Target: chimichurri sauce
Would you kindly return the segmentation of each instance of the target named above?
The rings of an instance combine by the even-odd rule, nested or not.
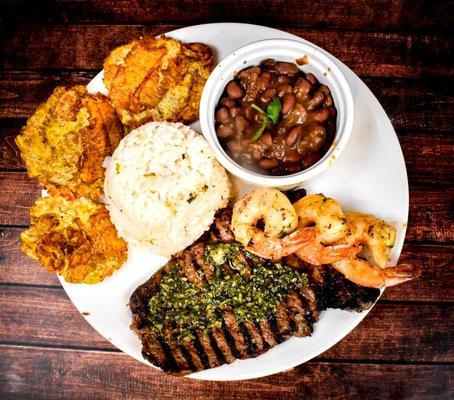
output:
[[[288,293],[297,288],[307,284],[307,275],[280,263],[274,264],[254,256],[243,250],[247,257],[251,258],[254,263],[252,274],[246,273],[247,267],[235,261],[235,256],[242,247],[240,243],[219,243],[207,245],[205,252],[205,262],[212,266],[214,271],[213,277],[206,283],[199,285],[190,284],[186,277],[181,275],[178,263],[164,276],[157,291],[149,301],[149,321],[159,334],[163,334],[163,329],[172,321],[172,325],[177,327],[175,338],[178,342],[192,341],[196,329],[206,332],[215,327],[222,327],[222,311],[230,307],[239,322],[248,321],[254,322],[267,319],[275,312],[278,304]],[[231,275],[225,275],[223,265],[228,262],[237,272]],[[204,272],[199,271],[202,277]]]

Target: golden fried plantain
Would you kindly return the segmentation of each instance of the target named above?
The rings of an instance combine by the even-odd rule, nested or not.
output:
[[[197,43],[184,44],[174,39],[164,37],[154,38],[149,35],[117,48],[111,52],[104,62],[104,83],[109,91],[109,96],[123,123],[132,129],[150,121],[164,121],[190,123],[198,119],[198,111],[201,94],[206,81],[213,67],[213,51],[208,45]]]
[[[116,230],[109,218],[109,213],[105,207],[86,198],[80,198],[73,200],[68,200],[60,195],[38,199],[30,209],[31,227],[21,234],[21,248],[24,253],[31,258],[40,261],[43,266],[51,272],[55,272],[63,276],[67,282],[76,283],[97,283],[110,275],[125,262],[127,255],[127,247],[125,241],[118,237]]]
[[[111,155],[124,134],[124,130],[115,110],[105,96],[99,95],[92,96],[88,94],[84,86],[76,86],[70,89],[57,87],[46,102],[38,107],[16,139],[17,144],[31,177],[37,177],[43,186],[52,193],[59,193],[68,198],[84,196],[97,199],[102,191],[104,175],[103,161],[105,157]]]

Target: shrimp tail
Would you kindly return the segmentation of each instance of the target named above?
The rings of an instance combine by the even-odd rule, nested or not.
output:
[[[256,255],[266,259],[277,260],[292,254],[307,243],[315,240],[317,233],[318,235],[317,229],[307,227],[298,229],[282,238],[271,238],[265,241],[260,241],[246,246],[246,250]]]
[[[345,244],[341,245],[323,246],[320,242],[313,242],[307,243],[307,245],[300,248],[294,253],[303,260],[311,264],[316,265],[330,264],[339,261],[353,259],[361,250],[361,246],[356,244]]]
[[[392,286],[411,280],[418,278],[421,274],[422,269],[421,267],[417,267],[411,264],[404,263],[397,266],[393,267],[384,268],[383,270],[385,274],[385,286],[388,287]]]

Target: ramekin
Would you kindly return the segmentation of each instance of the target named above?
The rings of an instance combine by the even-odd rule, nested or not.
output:
[[[334,61],[315,46],[294,40],[280,39],[272,39],[255,42],[240,48],[229,55],[216,66],[206,83],[201,97],[200,110],[200,121],[202,133],[211,146],[217,159],[229,172],[246,181],[259,186],[288,188],[296,186],[316,176],[332,165],[339,156],[346,145],[352,130],[354,117],[354,104],[351,89],[345,77]],[[221,145],[215,132],[215,109],[227,83],[234,78],[235,74],[246,67],[258,65],[263,60],[272,58],[281,61],[294,62],[306,55],[308,63],[299,67],[306,73],[313,73],[319,81],[329,87],[337,110],[337,122],[336,133],[333,143],[324,156],[317,163],[305,170],[294,174],[279,176],[272,176],[251,171],[235,162],[226,152]]]

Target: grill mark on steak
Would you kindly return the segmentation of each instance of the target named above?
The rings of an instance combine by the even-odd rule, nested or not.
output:
[[[141,337],[144,338],[143,342],[142,355],[147,359],[153,359],[153,363],[161,368],[165,369],[165,365],[166,366],[170,364],[170,362],[159,340],[153,329],[146,327],[138,332]]]
[[[268,319],[270,320],[260,322],[260,327],[264,341],[267,345],[268,349],[269,349],[279,344],[279,339],[276,335],[273,329],[272,324],[273,318]]]
[[[232,353],[232,351],[224,335],[224,331],[222,329],[216,328],[211,330],[210,335],[216,344],[218,349],[222,355],[222,356],[226,363],[231,363],[235,360],[235,356]]]
[[[202,270],[207,281],[211,279],[213,276],[213,271],[212,267],[206,264],[205,261],[204,257],[205,245],[203,242],[199,242],[194,244],[189,247],[189,252],[190,254],[193,258],[198,267]]]
[[[294,292],[287,296],[287,309],[290,314],[292,319],[295,323],[296,327],[296,331],[293,335],[301,337],[311,335],[311,328],[305,318],[306,313],[306,309],[297,294]]]
[[[287,313],[286,307],[284,303],[282,303],[278,305],[275,313],[275,317],[277,328],[279,335],[282,339],[282,341],[284,341],[289,338],[293,330],[292,329],[290,325],[290,322],[289,317]]]
[[[156,336],[166,356],[167,362],[167,364],[164,364],[163,368],[166,370],[174,371],[178,371],[178,366],[174,356],[171,349],[163,337]]]
[[[217,354],[216,349],[212,346],[212,342],[208,334],[204,334],[198,331],[196,334],[195,346],[201,349],[199,351],[202,356],[203,353],[202,359],[204,359],[210,368],[214,367],[223,363],[219,358]]]
[[[196,285],[200,285],[203,281],[199,275],[194,267],[191,256],[190,252],[184,251],[179,254],[177,259],[184,274],[187,278],[189,282]]]
[[[267,346],[265,345],[264,340],[262,337],[261,331],[257,329],[257,328],[253,323],[249,322],[244,322],[242,325],[246,330],[249,336],[251,342],[254,348],[254,352],[256,356],[257,355],[261,354],[265,351],[267,350]]]
[[[243,336],[246,347],[246,349],[248,353],[248,357],[244,358],[249,358],[257,356],[259,352],[254,342],[253,338],[252,338],[248,329],[245,323],[240,323],[239,326],[240,331]]]
[[[223,327],[225,327],[226,336],[228,340],[232,345],[232,351],[236,358],[248,358],[248,352],[244,337],[243,336],[239,326],[234,315],[231,310],[227,310],[223,313],[224,321]],[[231,337],[231,341],[229,340]]]
[[[182,347],[177,344],[172,338],[172,330],[168,328],[163,330],[164,336],[164,340],[168,347],[177,367],[177,370],[183,373],[189,373],[192,369],[189,364],[187,359],[182,351]]]
[[[231,231],[230,224],[232,212],[232,208],[228,208],[221,210],[217,213],[212,226],[213,231],[217,234],[217,236],[221,242],[228,243],[235,241],[234,233]]]
[[[210,229],[195,243],[173,257],[169,263],[142,285],[135,290],[130,299],[130,307],[133,314],[133,323],[131,327],[141,339],[143,347],[142,352],[144,358],[166,371],[180,375],[233,362],[237,358],[245,358],[254,357],[282,342],[291,336],[306,336],[311,334],[314,324],[319,318],[320,309],[331,307],[359,310],[369,307],[379,294],[378,290],[359,287],[346,279],[339,273],[329,266],[315,267],[303,262],[296,257],[289,256],[283,261],[289,265],[308,274],[310,285],[301,287],[295,292],[290,294],[279,304],[273,316],[264,321],[248,321],[239,323],[234,315],[234,310],[226,310],[219,316],[223,320],[222,328],[211,329],[206,334],[201,331],[195,332],[195,339],[190,343],[179,344],[174,337],[176,327],[172,323],[163,330],[164,336],[160,336],[149,323],[148,316],[148,301],[158,289],[162,279],[174,266],[175,261],[179,262],[181,275],[187,277],[188,281],[194,284],[202,284],[214,276],[214,269],[205,263],[204,254],[207,243],[226,242],[234,241],[230,226],[231,209],[225,209],[217,213],[216,219]],[[254,261],[249,259],[241,249],[234,260],[246,266],[241,273],[253,274]],[[224,276],[238,273],[226,262],[221,272]],[[203,271],[203,277],[197,271]]]
[[[202,370],[206,368],[199,354],[197,349],[194,344],[188,342],[184,342],[183,346],[186,350],[196,371],[198,371]]]

